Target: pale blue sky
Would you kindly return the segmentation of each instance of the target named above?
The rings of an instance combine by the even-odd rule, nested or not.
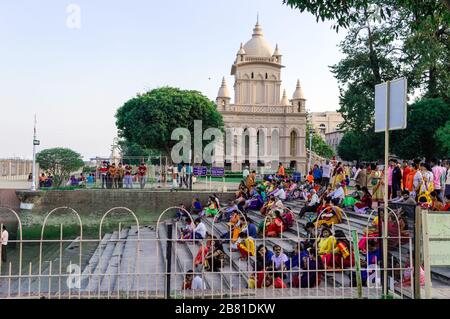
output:
[[[312,15],[302,14],[283,5],[281,0],[174,0],[170,1],[136,0],[121,1],[105,0],[8,0],[1,0],[0,8],[0,158],[14,156],[31,158],[33,113],[37,113],[40,149],[59,146],[69,147],[81,153],[85,158],[108,155],[113,138],[116,134],[114,115],[117,108],[138,92],[165,85],[198,90],[214,100],[224,75],[231,90],[233,82],[230,70],[240,43],[250,39],[258,11],[266,40],[274,47],[278,42],[285,67],[282,72],[283,86],[291,98],[298,77],[307,98],[307,107],[313,111],[334,110],[338,107],[338,85],[327,67],[341,58],[337,45],[344,35],[335,33],[328,23],[316,22]],[[66,8],[71,2],[81,7],[81,29],[68,29]]]

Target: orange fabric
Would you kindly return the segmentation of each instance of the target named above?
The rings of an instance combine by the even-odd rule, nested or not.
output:
[[[315,180],[314,179],[313,175],[308,175],[307,177],[307,181],[310,183],[311,183]]]
[[[404,186],[405,188],[406,189],[411,192],[413,191],[413,183],[414,177],[416,173],[416,171],[415,169],[411,169],[406,177],[406,181]]]
[[[402,173],[402,177],[403,187],[406,188],[407,181],[407,177],[408,177],[411,171],[411,169],[408,165],[403,171]]]
[[[285,176],[285,170],[283,166],[280,166],[278,170],[278,175]]]

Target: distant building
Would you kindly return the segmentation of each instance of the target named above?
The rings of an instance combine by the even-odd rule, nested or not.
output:
[[[333,111],[327,111],[323,112],[314,112],[310,113],[310,121],[314,129],[318,133],[325,139],[325,135],[328,133],[339,131],[339,126],[344,120],[339,112]]]
[[[304,171],[306,166],[306,149],[305,145],[306,127],[306,99],[299,81],[298,80],[293,95],[289,100],[286,91],[281,89],[282,56],[277,44],[274,50],[264,38],[261,25],[257,22],[253,30],[252,38],[240,46],[230,72],[234,77],[234,103],[231,102],[232,95],[224,78],[216,99],[217,108],[223,117],[226,132],[225,140],[230,142],[215,153],[214,165],[230,165],[233,171],[240,171],[245,165],[253,169],[259,166],[276,170],[280,162],[289,167]]]
[[[7,159],[0,159],[0,178],[8,179],[9,178],[23,179],[28,177],[28,176],[32,171],[32,162],[31,160],[16,158],[11,158]]]
[[[333,132],[325,133],[325,140],[327,144],[331,147],[336,155],[337,157],[337,148],[344,134],[344,132],[343,130],[339,130]]]

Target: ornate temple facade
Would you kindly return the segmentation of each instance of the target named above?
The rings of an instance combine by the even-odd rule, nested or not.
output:
[[[213,162],[217,165],[223,164],[230,165],[233,171],[241,170],[244,165],[252,168],[263,167],[267,169],[275,169],[281,161],[285,167],[291,167],[304,172],[306,164],[305,134],[306,130],[306,113],[305,106],[306,100],[298,80],[292,99],[288,98],[285,90],[282,91],[282,81],[281,72],[284,67],[282,63],[282,56],[277,44],[274,50],[265,39],[259,20],[254,27],[252,37],[247,43],[241,44],[230,72],[234,77],[234,104],[224,77],[216,99],[217,107],[223,117],[226,131],[223,149],[216,151]]]

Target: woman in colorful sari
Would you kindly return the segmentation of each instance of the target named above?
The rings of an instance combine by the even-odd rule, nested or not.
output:
[[[244,187],[237,192],[236,197],[236,201],[235,199],[236,204],[240,210],[243,210],[246,200],[248,200],[249,196],[248,195],[248,190]]]
[[[323,256],[322,260],[325,262],[326,259],[326,265],[325,263],[326,268],[339,268],[337,269],[353,267],[355,262],[353,253],[350,242],[347,239],[343,231],[341,230],[335,230],[336,245],[336,249],[334,250],[334,254],[330,254]],[[334,264],[332,263],[334,259]]]
[[[213,217],[218,214],[218,205],[216,200],[213,196],[209,196],[207,207],[202,211],[201,216],[212,217]]]
[[[354,208],[355,212],[362,214],[366,213],[366,211],[372,207],[372,197],[367,187],[364,186],[362,189],[363,193],[363,195],[360,201],[356,203],[355,202]]]
[[[194,260],[194,267],[198,267],[203,266],[205,265],[206,257],[211,247],[212,241],[212,237],[209,233],[206,237],[205,242],[202,241],[198,251]]]
[[[247,259],[252,256],[255,256],[256,252],[255,247],[255,243],[253,239],[244,231],[239,234],[239,237],[240,241],[237,245],[237,249],[239,250],[240,254],[240,259],[243,260]]]
[[[231,214],[229,222],[227,224],[228,231],[223,234],[222,234],[221,238],[225,239],[226,240],[231,240],[233,237],[233,232],[235,228],[239,226],[240,219],[240,215],[238,211],[233,211]]]
[[[263,198],[262,193],[264,193],[261,189],[257,188],[252,197],[246,201],[244,207],[243,206],[244,211],[251,210],[260,210],[264,203],[264,199]]]
[[[269,237],[277,237],[285,230],[285,226],[279,209],[275,209],[273,215],[274,213],[274,217],[273,219],[266,229],[266,236]]]
[[[345,173],[341,162],[338,162],[338,163],[335,169],[334,170],[332,180],[332,188],[333,190],[336,186],[336,184],[341,184],[344,180],[345,182]]]
[[[324,265],[327,265],[330,261],[327,259],[333,259],[329,256],[332,256],[333,252],[337,252],[337,242],[331,231],[328,227],[324,227],[321,232],[321,234],[318,243],[318,254],[321,258]]]
[[[373,163],[371,167],[372,168],[370,176],[370,184],[373,186],[372,191],[372,200],[378,203],[379,204],[380,202],[384,202],[384,176],[383,171],[379,170]]]
[[[352,208],[362,197],[363,196],[363,192],[361,190],[360,184],[355,186],[356,190],[354,192],[350,194],[345,196],[343,203],[342,202],[343,207],[348,207]]]
[[[285,228],[287,229],[291,228],[294,224],[295,220],[295,218],[294,214],[290,208],[285,208],[283,211],[282,218],[284,222]]]
[[[210,247],[209,251],[206,253],[205,258],[205,270],[208,271],[212,271],[214,272],[219,271],[222,266],[224,255],[223,251],[224,251],[221,241],[216,238],[213,238]]]
[[[263,216],[267,215],[272,208],[273,206],[276,202],[276,198],[274,196],[270,196],[269,200],[263,204],[263,205],[260,210],[260,212]]]
[[[334,224],[340,224],[342,221],[342,216],[343,216],[341,208],[337,206],[337,204],[335,200],[331,200],[331,205],[327,206],[322,210],[318,212],[318,218],[315,223],[314,222],[316,228],[321,228],[324,224],[330,227]]]

